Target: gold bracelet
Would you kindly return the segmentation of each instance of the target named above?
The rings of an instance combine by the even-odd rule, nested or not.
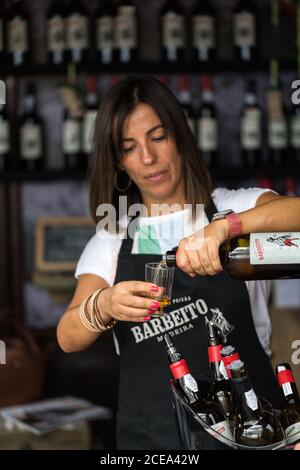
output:
[[[114,327],[117,321],[113,319],[109,321],[109,323],[105,326],[99,309],[97,303],[98,298],[102,290],[104,290],[106,287],[97,290],[88,297],[80,304],[79,309],[79,316],[82,323],[87,329],[95,333],[103,332],[110,329]]]

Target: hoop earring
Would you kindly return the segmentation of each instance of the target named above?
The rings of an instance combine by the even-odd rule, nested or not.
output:
[[[116,189],[120,192],[126,192],[130,187],[132,183],[132,181],[128,175],[127,175],[129,179],[128,182],[127,186],[124,188],[120,188],[120,187],[117,180],[118,180],[118,176],[122,170],[117,170],[114,176],[114,185]],[[123,173],[125,173],[127,174],[124,170]]]

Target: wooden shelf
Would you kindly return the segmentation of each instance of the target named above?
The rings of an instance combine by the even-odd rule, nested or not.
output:
[[[155,62],[151,61],[128,64],[121,64],[117,63],[108,65],[93,63],[76,66],[79,73],[112,74],[144,73],[157,75],[166,74],[192,74],[215,73],[237,73],[244,74],[256,72],[269,72],[269,60],[258,61],[253,64],[244,63],[234,60],[229,60],[225,61],[219,61],[209,64],[194,62],[171,63],[165,62]],[[67,74],[67,65],[33,64],[34,65],[14,66],[0,65],[0,77],[15,76],[22,78],[33,76],[58,76]],[[280,61],[280,70],[297,70],[296,60]]]

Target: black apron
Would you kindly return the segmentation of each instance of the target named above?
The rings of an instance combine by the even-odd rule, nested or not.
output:
[[[118,322],[114,330],[119,344],[120,354],[120,372],[119,395],[117,418],[117,449],[167,450],[172,449],[181,449],[181,443],[177,432],[171,392],[169,386],[170,375],[167,357],[163,342],[163,333],[170,333],[178,350],[184,355],[192,375],[201,380],[211,381],[211,374],[208,362],[207,345],[207,331],[203,314],[208,313],[211,309],[218,308],[235,328],[229,335],[228,343],[236,347],[241,358],[245,362],[257,394],[266,398],[276,407],[282,407],[281,398],[269,360],[258,339],[253,322],[248,292],[245,283],[234,279],[223,273],[212,276],[198,276],[192,278],[181,270],[176,268],[172,294],[172,305],[167,308],[168,315],[144,323]],[[145,279],[145,263],[161,261],[161,255],[131,254],[133,240],[128,236],[123,239],[118,258],[115,282]],[[208,220],[211,220],[213,213],[217,211],[212,202],[207,211]]]

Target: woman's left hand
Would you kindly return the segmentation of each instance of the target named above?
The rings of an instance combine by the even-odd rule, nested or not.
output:
[[[214,275],[223,271],[219,256],[219,247],[229,237],[229,225],[226,219],[222,219],[209,223],[204,229],[194,233],[194,234],[181,240],[179,244],[176,256],[176,265],[189,275],[193,277],[197,274],[204,276],[207,275]]]

